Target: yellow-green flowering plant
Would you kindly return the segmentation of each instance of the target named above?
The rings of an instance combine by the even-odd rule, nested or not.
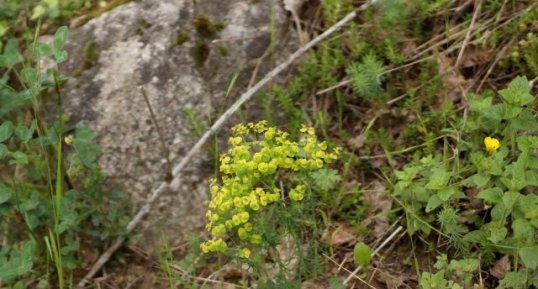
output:
[[[220,181],[213,179],[210,185],[211,198],[206,216],[208,221],[206,228],[215,238],[202,243],[200,247],[204,253],[213,252],[223,252],[229,249],[236,256],[243,258],[249,258],[251,254],[251,249],[265,241],[261,231],[254,225],[257,218],[263,217],[265,208],[279,202],[301,202],[307,193],[307,184],[294,181],[287,185],[289,190],[278,188],[274,182],[278,176],[290,175],[320,170],[330,163],[337,159],[340,149],[329,149],[327,143],[318,141],[313,128],[303,126],[300,131],[302,136],[299,141],[291,140],[289,134],[277,128],[267,126],[266,120],[257,123],[239,124],[232,129],[233,134],[229,139],[230,149],[220,157],[220,171],[222,175]],[[228,246],[225,240],[225,235],[234,240],[234,246]]]

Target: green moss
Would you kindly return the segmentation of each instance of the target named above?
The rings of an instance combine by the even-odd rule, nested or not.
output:
[[[142,35],[146,29],[150,27],[152,25],[144,19],[139,19],[137,22],[137,29],[136,33],[139,35]]]
[[[182,45],[184,43],[190,39],[190,37],[188,33],[184,31],[180,31],[176,36],[175,41],[175,45],[178,46]]]
[[[226,47],[220,46],[218,48],[219,52],[221,55],[222,56],[227,56],[229,53],[228,49]]]
[[[214,23],[205,15],[197,15],[193,21],[193,25],[198,34],[204,37],[209,38],[213,37],[219,32],[223,30],[225,26],[223,23]]]
[[[202,40],[203,39],[198,39],[195,44],[191,51],[191,53],[193,57],[198,65],[203,65],[207,60],[209,56],[210,52],[210,48],[206,41]]]
[[[99,58],[99,49],[98,45],[94,40],[90,40],[85,43],[83,51],[83,68],[81,69],[86,70],[92,68],[97,62]]]

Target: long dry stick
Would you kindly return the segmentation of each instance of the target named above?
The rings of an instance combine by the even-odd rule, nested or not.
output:
[[[370,0],[351,13],[347,15],[334,25],[289,56],[287,60],[279,65],[271,71],[261,80],[256,85],[249,89],[212,125],[189,151],[179,164],[174,167],[172,171],[173,180],[170,182],[163,182],[154,189],[151,194],[146,200],[143,206],[129,223],[126,229],[126,234],[131,233],[146,215],[151,211],[152,205],[157,198],[170,186],[174,186],[179,185],[181,178],[180,172],[182,171],[193,157],[207,141],[242,104],[248,100],[257,92],[307,51],[356,17],[358,12],[366,9],[377,0]],[[90,278],[92,278],[110,258],[114,253],[124,242],[126,238],[125,236],[120,236],[115,241],[100,257],[87,274],[80,281],[77,285],[79,289],[83,288]]]
[[[471,33],[474,29],[475,24],[481,9],[482,2],[481,0],[477,0],[478,2],[477,7],[475,7],[475,10],[468,30],[463,43],[460,51],[455,64],[455,68],[458,68],[461,63],[463,59],[463,54],[466,46],[470,39]]]

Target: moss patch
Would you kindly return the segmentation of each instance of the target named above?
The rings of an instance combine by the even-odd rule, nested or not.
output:
[[[210,38],[215,37],[216,34],[224,29],[225,25],[222,23],[214,23],[205,15],[197,15],[193,21],[193,25],[198,34],[202,36],[203,37]]]
[[[190,37],[188,33],[184,31],[181,31],[176,35],[174,43],[177,46],[179,46],[183,44],[190,39]]]

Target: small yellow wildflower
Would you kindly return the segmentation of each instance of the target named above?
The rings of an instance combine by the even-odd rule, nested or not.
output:
[[[72,145],[74,142],[73,138],[71,136],[67,136],[64,138],[64,142],[69,145]]]
[[[495,153],[499,148],[500,146],[500,142],[498,139],[490,137],[486,137],[484,140],[484,144],[486,148],[487,151],[491,154]]]

